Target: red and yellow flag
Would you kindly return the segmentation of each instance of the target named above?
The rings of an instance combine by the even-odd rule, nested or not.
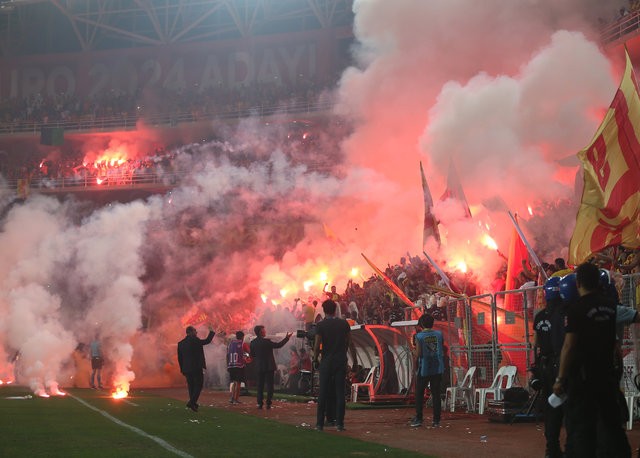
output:
[[[415,305],[396,284],[376,266],[363,254],[361,253],[363,257],[371,267],[385,282],[392,291],[406,304],[411,307],[414,307]]]
[[[340,245],[344,247],[345,245],[341,240],[335,233],[327,224],[323,223],[323,227],[325,235],[328,239],[339,244]]]
[[[569,264],[580,264],[596,253],[609,246],[622,245],[633,249],[640,246],[638,218],[640,209],[640,99],[633,69],[629,56],[626,52],[626,67],[621,83],[607,112],[590,145],[577,154],[584,167],[584,187],[582,198],[569,248]]]

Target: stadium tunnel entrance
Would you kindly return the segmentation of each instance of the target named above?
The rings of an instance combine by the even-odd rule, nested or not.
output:
[[[400,327],[392,327],[381,325],[356,325],[351,327],[351,336],[352,344],[355,348],[357,362],[350,361],[349,363],[355,373],[355,381],[351,386],[351,402],[386,403],[404,403],[413,402],[413,380],[414,366],[409,339],[406,330]],[[389,353],[384,355],[387,348]]]

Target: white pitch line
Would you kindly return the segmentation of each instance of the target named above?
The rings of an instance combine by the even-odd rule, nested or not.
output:
[[[164,440],[156,436],[151,435],[136,427],[128,424],[114,417],[105,411],[97,408],[88,403],[82,399],[75,396],[67,392],[67,394],[85,406],[99,413],[108,419],[117,424],[155,442],[166,450],[184,458],[194,458],[193,456],[185,452],[174,447]]]

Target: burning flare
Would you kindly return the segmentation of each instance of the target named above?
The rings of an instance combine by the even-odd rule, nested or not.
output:
[[[498,246],[494,239],[487,234],[484,234],[482,238],[481,243],[488,248],[492,249],[493,250],[497,250]]]
[[[113,392],[111,396],[115,399],[122,399],[128,397],[128,391],[122,386],[118,386],[120,387],[116,387],[115,391]]]

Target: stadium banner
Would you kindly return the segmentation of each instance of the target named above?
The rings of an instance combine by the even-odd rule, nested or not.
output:
[[[117,94],[133,94],[140,91],[149,91],[157,93],[161,90],[178,93],[186,91],[200,93],[219,87],[226,89],[253,85],[257,83],[281,85],[289,85],[300,80],[322,82],[336,74],[345,37],[332,29],[327,29],[230,40],[89,52],[31,56],[0,59],[0,95],[2,99],[31,97],[36,95],[47,96],[64,93],[81,97],[88,97],[113,91]]]

